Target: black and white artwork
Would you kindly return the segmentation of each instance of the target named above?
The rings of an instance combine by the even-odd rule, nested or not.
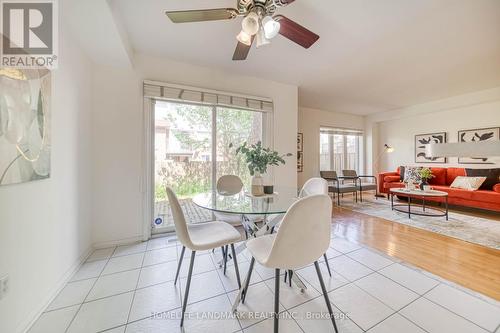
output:
[[[458,131],[458,142],[478,142],[489,141],[500,140],[500,127],[495,127],[493,128],[474,129],[468,130],[464,130]],[[464,164],[492,164],[493,162],[487,157],[459,157],[459,163]]]
[[[430,157],[426,156],[426,146],[424,145],[431,144],[438,144],[447,142],[447,136],[446,132],[438,132],[440,133],[420,134],[415,136],[415,163],[447,163],[447,159],[444,157]]]

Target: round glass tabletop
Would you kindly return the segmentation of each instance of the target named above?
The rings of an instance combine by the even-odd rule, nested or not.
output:
[[[233,195],[225,195],[221,194],[216,191],[198,194],[192,199],[195,204],[200,207],[217,212],[249,215],[254,214],[260,215],[267,214],[284,214],[294,202],[298,200],[297,188],[275,187],[275,193],[271,195],[266,195],[258,197],[251,196],[249,193],[243,191]]]

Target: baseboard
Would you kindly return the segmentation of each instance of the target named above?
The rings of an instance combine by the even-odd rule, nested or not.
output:
[[[89,247],[75,262],[67,271],[49,294],[49,295],[35,311],[25,317],[27,319],[22,322],[18,327],[17,332],[22,332],[26,333],[29,330],[42,314],[44,311],[56,297],[59,293],[66,285],[81,266],[87,259],[93,251],[93,247]]]
[[[136,236],[122,239],[109,241],[101,242],[94,243],[93,246],[94,249],[100,249],[124,245],[129,245],[134,243],[141,242],[143,241],[143,237],[142,235],[138,235]]]

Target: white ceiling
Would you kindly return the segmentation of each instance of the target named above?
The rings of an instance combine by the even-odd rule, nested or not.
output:
[[[234,7],[236,0],[146,0],[111,0],[110,4],[127,34],[131,46],[136,53],[167,57],[176,60],[297,85],[299,86],[299,102],[301,106],[366,115],[489,88],[500,86],[500,0],[297,0],[279,12],[318,33],[322,38],[307,51],[279,35],[270,45],[259,49],[253,48],[246,62],[233,62],[231,58],[236,44],[235,36],[239,32],[241,20],[180,24],[173,24],[164,15],[164,10]]]

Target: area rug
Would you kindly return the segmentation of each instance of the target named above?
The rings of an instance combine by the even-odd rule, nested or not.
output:
[[[349,200],[342,200],[341,207],[354,211],[381,218],[406,225],[426,230],[459,239],[473,243],[500,250],[500,221],[479,217],[464,214],[450,211],[448,221],[443,217],[431,217],[412,215],[411,219],[404,213],[391,210],[390,201],[384,198],[376,200],[371,198],[363,199],[365,201],[356,203]]]

